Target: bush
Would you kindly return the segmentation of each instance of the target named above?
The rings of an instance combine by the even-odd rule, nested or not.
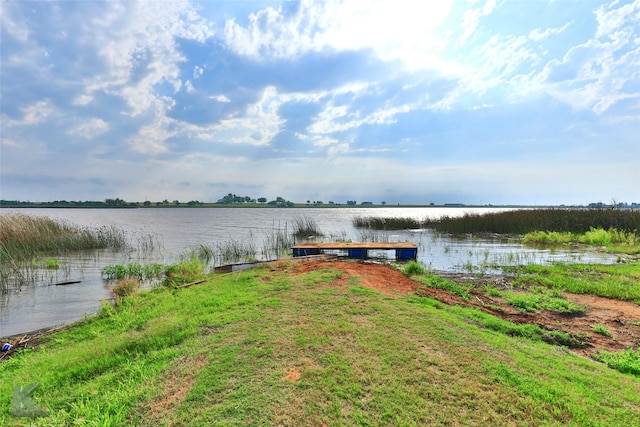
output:
[[[131,278],[126,278],[118,281],[115,286],[111,287],[111,296],[113,300],[117,303],[121,301],[126,297],[130,296],[138,292],[140,287],[140,283],[137,279]]]
[[[401,269],[402,273],[406,275],[407,276],[417,275],[421,275],[426,273],[426,270],[422,264],[412,260],[412,261],[407,262]]]

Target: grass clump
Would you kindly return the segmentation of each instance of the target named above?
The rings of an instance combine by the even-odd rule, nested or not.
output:
[[[633,375],[640,376],[640,346],[637,350],[631,349],[615,352],[602,351],[594,355],[595,359],[605,364],[611,368],[624,373],[628,373]]]
[[[461,297],[467,301],[470,297],[470,293],[473,288],[473,284],[458,283],[451,281],[432,273],[427,272],[427,273],[420,275],[414,275],[413,278],[418,282],[428,287],[444,290]]]
[[[303,239],[307,239],[315,237],[322,237],[324,234],[320,229],[316,221],[313,217],[303,216],[295,216],[293,219],[293,229],[292,233],[294,237]]]
[[[427,269],[420,263],[416,261],[412,260],[403,265],[401,268],[402,273],[406,275],[406,276],[423,275],[427,273]]]
[[[612,333],[611,332],[607,326],[602,324],[597,324],[591,327],[592,330],[597,333],[607,337],[612,337]]]
[[[133,278],[125,278],[118,281],[110,290],[111,295],[112,299],[116,304],[120,302],[125,298],[135,294],[139,291],[140,286],[140,282]]]
[[[166,266],[165,271],[166,277],[163,282],[163,285],[167,287],[177,287],[177,286],[195,281],[204,279],[206,275],[207,265],[201,260],[194,256],[193,255],[190,259],[179,262],[179,263]]]

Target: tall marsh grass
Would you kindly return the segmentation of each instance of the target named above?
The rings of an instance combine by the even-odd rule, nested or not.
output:
[[[541,230],[555,232],[588,233],[593,229],[609,230],[613,229],[637,234],[640,229],[640,211],[629,209],[614,209],[550,208],[548,209],[525,209],[494,213],[479,214],[473,213],[467,213],[461,217],[442,217],[438,219],[426,221],[425,226],[442,232],[455,233],[487,233],[510,234],[523,234]]]
[[[127,248],[127,242],[124,232],[114,227],[101,227],[93,229],[73,225],[65,221],[55,220],[45,217],[32,216],[18,213],[0,214],[0,254],[3,259],[9,258],[17,260],[30,259],[43,253],[57,255],[75,251],[93,249],[111,249],[118,250]]]
[[[293,220],[293,236],[297,238],[301,238],[306,239],[314,237],[319,237],[324,236],[318,225],[315,219],[311,217],[297,216]]]
[[[405,217],[391,217],[393,218],[368,216],[366,217],[354,217],[352,220],[352,225],[356,228],[367,228],[377,230],[394,230],[417,229],[423,228],[425,222],[413,218]]]
[[[34,282],[39,276],[35,271],[39,266],[32,261],[45,255],[50,256],[57,256],[83,250],[102,249],[122,250],[128,248],[128,242],[123,231],[113,227],[101,227],[93,229],[73,225],[65,221],[55,220],[46,217],[32,216],[18,213],[0,214],[0,288],[6,287],[10,282],[23,283]]]

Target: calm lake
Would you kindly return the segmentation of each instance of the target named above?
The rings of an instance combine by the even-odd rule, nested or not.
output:
[[[268,234],[278,230],[291,232],[295,218],[312,218],[328,240],[344,240],[361,241],[370,240],[370,235],[352,227],[353,217],[411,217],[419,220],[444,216],[461,216],[468,212],[483,213],[510,210],[506,208],[407,208],[392,207],[358,208],[190,208],[136,209],[2,209],[0,215],[14,212],[65,220],[74,225],[91,227],[114,226],[125,231],[133,246],[140,247],[140,242],[153,240],[153,251],[134,250],[125,252],[97,251],[66,257],[55,257],[66,267],[56,270],[44,270],[34,285],[13,286],[0,292],[0,337],[17,334],[76,320],[95,313],[103,299],[109,298],[109,282],[102,279],[100,271],[104,265],[138,263],[173,263],[199,245],[213,247],[233,241],[252,241],[259,250]],[[579,249],[540,249],[526,247],[514,240],[498,239],[482,239],[441,235],[430,230],[375,232],[386,241],[410,241],[418,244],[418,260],[432,269],[446,271],[493,273],[490,264],[509,265],[556,262],[615,262],[615,257]],[[61,286],[53,285],[63,281],[81,281],[76,284]]]

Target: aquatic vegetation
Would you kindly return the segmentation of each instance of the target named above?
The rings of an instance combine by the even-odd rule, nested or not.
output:
[[[159,278],[164,274],[164,266],[158,263],[154,263],[144,266],[136,262],[134,262],[127,265],[117,264],[104,266],[101,270],[102,277],[107,280],[121,280],[127,278],[135,279],[140,281],[145,280]]]
[[[377,230],[397,230],[418,229],[423,228],[424,223],[416,219],[408,217],[394,217],[390,218],[386,217],[381,217],[367,216],[365,217],[354,217],[352,220],[352,225],[356,228],[365,228]]]
[[[640,229],[640,211],[629,209],[600,209],[592,208],[588,209],[578,208],[543,208],[539,209],[521,209],[502,212],[495,212],[482,214],[468,213],[461,217],[452,217],[446,216],[436,219],[425,221],[425,226],[442,232],[455,233],[488,233],[511,234],[524,234],[536,231],[584,233],[600,228],[606,230],[613,229],[637,234]]]
[[[616,244],[622,244],[631,246],[640,244],[640,238],[635,231],[626,231],[613,228],[606,230],[602,228],[595,228],[591,227],[588,232],[580,233],[549,231],[536,231],[525,234],[523,241],[526,243],[533,243],[552,244],[579,243],[592,245],[605,246]]]
[[[45,217],[39,217],[22,214],[11,213],[0,215],[0,253],[4,256],[16,260],[21,260],[34,257],[44,253],[49,254],[64,254],[70,252],[91,249],[112,249],[116,250],[123,249],[128,246],[127,240],[123,231],[114,227],[106,227],[90,228],[75,226],[65,221],[55,220]]]
[[[315,237],[321,237],[325,234],[320,230],[316,221],[313,217],[303,216],[295,216],[293,219],[293,229],[292,233],[294,237],[307,239]]]
[[[0,214],[0,288],[5,288],[10,283],[19,284],[35,282],[40,276],[37,270],[42,267],[38,262],[34,263],[33,259],[38,259],[42,256],[57,256],[85,250],[102,249],[122,250],[128,247],[128,242],[123,231],[114,227],[107,227],[89,228],[76,226],[64,221],[18,213]],[[51,258],[46,258],[44,267],[53,270],[57,269],[55,260]]]

